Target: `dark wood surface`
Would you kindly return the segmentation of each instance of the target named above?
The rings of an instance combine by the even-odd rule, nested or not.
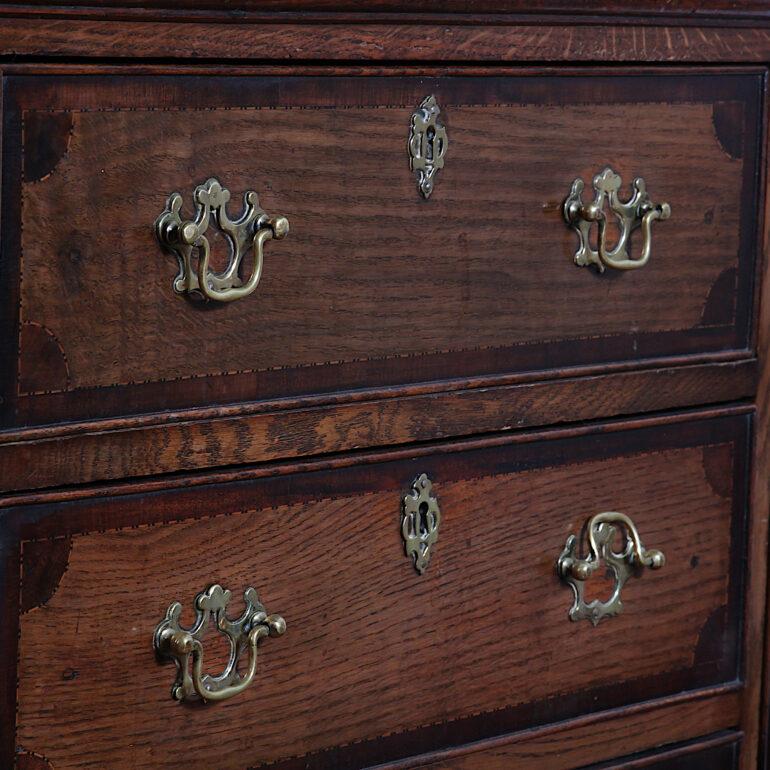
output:
[[[46,756],[57,769],[82,762],[86,729],[89,761],[120,767],[178,766],[183,752],[190,766],[234,767],[281,759],[281,767],[354,767],[460,744],[583,713],[597,697],[606,708],[734,680],[738,674],[749,417],[741,415],[531,443],[493,444],[473,449],[252,481],[14,509],[6,514],[6,536],[21,540],[21,586],[29,610],[20,617],[18,746]],[[263,645],[261,690],[216,708],[186,709],[168,698],[172,667],[156,665],[148,641],[168,602],[179,598],[187,606],[197,590],[213,580],[237,588],[254,582],[269,609],[283,613],[290,627],[286,637]],[[625,586],[626,613],[595,628],[566,619],[571,593],[555,577],[554,564],[567,533],[578,530],[591,514],[607,507],[631,512],[647,544],[665,546],[669,560],[666,569]],[[438,549],[426,576],[419,577],[404,555],[398,529],[400,497],[420,470],[434,478],[444,517]],[[62,567],[45,574],[33,568],[63,536],[69,543],[48,555]],[[613,676],[596,664],[610,644],[613,650]],[[121,628],[121,655],[114,655],[114,630]],[[419,680],[419,703],[404,698]],[[224,731],[228,739],[212,744],[208,735]],[[2,629],[7,644],[16,642],[12,627]],[[270,704],[270,719],[259,719],[266,702]],[[616,644],[632,634],[634,645]]]
[[[299,468],[305,471],[321,471],[340,468],[358,464],[375,464],[388,459],[420,457],[440,451],[465,451],[485,446],[514,444],[565,437],[576,438],[596,433],[609,434],[624,430],[665,425],[672,426],[689,422],[696,415],[703,419],[732,415],[753,415],[756,409],[748,402],[663,413],[649,416],[573,424],[523,432],[511,432],[451,441],[417,443],[395,448],[369,449],[350,454],[336,454],[322,455],[316,458],[302,458],[275,463],[258,463],[213,470],[206,473],[166,474],[138,479],[125,479],[111,483],[76,485],[61,488],[29,490],[0,497],[0,510],[17,506],[99,498],[105,495],[118,496],[161,491],[184,485],[190,487],[250,480],[296,473]]]
[[[331,399],[310,399],[161,413],[140,418],[121,418],[0,432],[0,487],[5,493],[83,483],[271,461],[497,432],[510,432],[540,426],[665,410],[752,397],[756,387],[757,366],[754,360],[657,368],[639,371],[596,372],[579,377],[517,382],[492,386],[490,381],[444,383],[436,387],[414,388],[401,396],[389,390],[340,395]]]
[[[747,639],[745,665],[748,671],[760,666],[765,654],[767,639],[765,632],[766,587],[768,578],[767,559],[769,491],[767,472],[770,467],[770,371],[764,363],[760,368],[757,393],[755,397],[756,408],[750,506],[753,512],[763,512],[754,516],[749,537],[750,549],[747,602],[748,619],[746,634]],[[765,127],[765,148],[761,165],[762,173],[760,183],[764,191],[764,204],[759,224],[762,235],[760,242],[761,248],[757,257],[762,267],[761,277],[757,284],[758,311],[757,322],[757,353],[761,361],[766,362],[770,353],[770,265],[768,258],[770,239],[770,219],[767,207],[770,200],[767,193],[770,182],[768,175],[767,91],[764,117]],[[741,757],[741,767],[746,768],[762,767],[759,748],[765,720],[761,715],[763,685],[759,678],[753,678],[748,684],[742,722],[745,735]]]
[[[23,3],[4,0],[0,4],[0,9],[16,15],[63,14],[74,14],[78,11],[96,9],[101,13],[134,10],[144,11],[160,16],[167,14],[207,11],[216,13],[224,17],[237,18],[250,13],[263,13],[269,18],[277,13],[302,12],[345,13],[354,12],[361,14],[384,12],[429,13],[461,13],[477,17],[482,13],[531,14],[558,14],[568,21],[572,18],[588,15],[640,16],[646,18],[656,15],[666,18],[679,17],[688,20],[714,16],[722,22],[740,18],[763,19],[770,15],[765,0],[642,0],[631,7],[617,0],[585,0],[578,6],[568,0],[441,0],[362,0],[240,0],[187,0],[183,5],[169,0],[76,0],[63,4],[52,3],[47,0],[29,0]]]
[[[770,32],[765,19],[748,18],[719,25],[690,14],[688,19],[671,18],[665,23],[643,16],[609,19],[605,16],[583,17],[577,25],[574,16],[547,19],[466,15],[458,19],[432,14],[407,18],[409,22],[369,14],[338,18],[284,18],[262,13],[250,18],[241,13],[224,18],[198,20],[187,12],[182,29],[176,16],[153,13],[140,19],[120,11],[117,18],[108,18],[107,9],[97,8],[81,14],[65,8],[64,13],[42,14],[39,7],[24,15],[10,10],[0,26],[0,50],[8,56],[62,60],[77,58],[127,61],[151,59],[176,63],[265,61],[304,62],[368,61],[529,63],[558,62],[697,63],[706,64],[763,63],[770,60]]]
[[[0,2],[2,176],[0,227],[0,472],[0,767],[45,770],[86,766],[89,751],[99,766],[179,766],[170,746],[204,746],[186,766],[242,768],[274,755],[282,769],[378,766],[378,770],[610,770],[757,770],[770,745],[770,667],[765,664],[770,386],[770,324],[766,154],[765,66],[770,60],[770,6],[763,0],[587,0],[578,6],[565,0],[186,0],[78,0],[65,4]],[[155,217],[170,177],[184,194],[224,166],[235,198],[253,185],[267,208],[291,216],[293,234],[267,253],[263,288],[273,292],[287,267],[338,281],[344,264],[347,296],[360,297],[373,274],[379,287],[406,283],[384,247],[432,232],[432,247],[411,253],[408,287],[421,280],[411,325],[391,311],[367,341],[364,358],[413,347],[417,357],[335,363],[362,342],[323,314],[324,345],[300,292],[263,319],[261,298],[222,325],[218,313],[163,315],[120,288],[109,308],[110,285],[140,275],[164,294],[173,271],[136,221]],[[173,597],[188,602],[211,579],[256,582],[264,601],[289,620],[289,634],[261,647],[265,693],[202,710],[179,707],[167,697],[173,670],[152,660],[147,632]],[[571,180],[612,150],[626,184],[637,174],[647,177],[653,198],[671,201],[675,217],[654,227],[653,277],[607,281],[570,266],[575,236],[565,228],[558,243],[545,224],[562,226],[554,206]],[[552,574],[563,540],[590,505],[637,503],[644,542],[671,540],[668,568],[629,583],[626,614],[594,630],[567,621],[570,592]],[[417,468],[435,473],[448,528],[426,577],[411,572],[397,535],[398,499]],[[450,152],[432,201],[420,203],[403,155],[407,121],[423,86],[437,89],[450,133]],[[506,263],[503,243],[491,246],[500,276],[426,282],[415,266],[445,277],[441,259],[485,267],[491,221],[523,250]],[[456,133],[480,129],[494,157],[515,148],[503,173],[468,169],[472,151]],[[328,192],[329,176],[359,183],[367,194],[336,191],[313,210],[330,235],[304,228],[296,212]],[[303,364],[297,352],[322,365],[250,374],[256,351]],[[168,380],[169,370],[202,358],[228,375]],[[377,198],[407,229],[371,240]],[[244,149],[235,135],[245,106],[261,138]],[[537,305],[520,304],[520,290],[541,282],[556,288]],[[566,285],[542,269],[548,251],[564,261]],[[299,324],[301,344],[279,339],[284,315]],[[178,333],[184,319],[201,344],[194,360]],[[396,128],[395,167],[375,155]],[[467,350],[467,342],[486,335],[505,352]],[[697,219],[693,201],[709,192],[715,214]],[[155,360],[136,354],[134,319]],[[565,315],[577,300],[587,309],[568,328]],[[558,195],[531,194],[558,176]],[[29,245],[35,269],[18,282]],[[102,216],[86,221],[92,195]],[[643,278],[643,302],[628,286]],[[11,717],[21,694],[19,734]],[[395,199],[416,206],[411,221]],[[559,327],[562,341],[536,336]]]
[[[632,716],[626,711],[626,718],[617,723],[605,718],[600,725],[592,724],[585,729],[571,725],[561,732],[533,735],[531,740],[515,740],[495,744],[491,741],[476,751],[456,754],[434,762],[400,765],[399,768],[418,767],[427,770],[574,770],[642,770],[730,770],[737,767],[742,733],[727,729],[708,737],[616,759],[586,764],[604,756],[629,749],[652,740],[664,743],[671,727],[665,725],[666,720],[676,720],[679,726],[685,721],[701,727],[714,723],[707,704],[691,703],[692,713],[680,706],[659,708],[652,712]],[[694,712],[696,708],[703,709],[697,716]],[[729,724],[729,717],[721,722]]]
[[[667,747],[647,754],[620,760],[615,760],[586,768],[586,770],[635,770],[644,768],[650,770],[737,770],[741,739],[741,733],[726,732],[706,739],[675,747]]]
[[[750,348],[755,239],[760,77],[751,74],[606,77],[595,73],[580,77],[171,79],[167,78],[10,78],[6,90],[6,218],[24,225],[6,230],[6,250],[19,255],[19,369],[7,392],[6,421],[23,424],[343,389],[693,353]],[[174,259],[160,253],[151,227],[168,194],[179,189],[189,200],[195,186],[214,173],[237,195],[254,187],[267,211],[286,214],[294,227],[288,240],[270,245],[262,284],[251,298],[227,305],[203,307],[173,295]],[[670,201],[675,217],[656,226],[654,258],[645,270],[601,276],[570,264],[577,237],[562,221],[560,205],[576,175],[588,179],[609,163],[627,179],[643,173],[653,197]],[[450,133],[450,152],[431,201],[420,200],[403,149],[411,112],[426,93],[436,93]],[[591,135],[597,122],[603,126],[601,150],[591,142],[565,143],[567,136]]]

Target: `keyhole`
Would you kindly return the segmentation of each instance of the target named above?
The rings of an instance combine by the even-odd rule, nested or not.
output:
[[[426,132],[427,138],[426,156],[427,160],[433,161],[434,153],[435,127],[429,126]]]
[[[420,536],[427,536],[429,533],[429,528],[428,515],[429,507],[428,503],[424,501],[420,503],[418,511],[419,515],[419,532]]]

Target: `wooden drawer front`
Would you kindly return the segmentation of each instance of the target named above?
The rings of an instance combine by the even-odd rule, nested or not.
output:
[[[444,447],[417,457],[404,452],[373,463],[121,497],[12,511],[8,525],[21,539],[21,582],[17,746],[47,756],[57,770],[78,766],[240,768],[278,761],[281,768],[351,768],[470,741],[595,710],[734,680],[738,671],[746,492],[744,481],[749,415],[738,415],[632,429],[616,425],[602,432],[518,444],[496,440]],[[170,699],[175,667],[156,663],[152,649],[152,631],[174,599],[184,604],[186,622],[195,594],[213,582],[239,592],[253,584],[269,611],[283,614],[289,627],[285,636],[261,642],[257,683],[230,701],[189,708]],[[556,576],[555,563],[569,533],[578,532],[590,516],[605,509],[628,512],[648,546],[666,550],[666,568],[629,581],[622,592],[626,611],[595,626],[567,619],[572,593]],[[399,526],[401,499],[417,473],[431,477],[442,511],[440,535],[430,566],[421,577],[405,554]]]
[[[733,728],[739,718],[739,697],[743,694],[734,690],[711,697],[693,697],[684,701],[651,704],[647,707],[618,709],[609,716],[601,713],[588,718],[568,721],[538,729],[528,730],[437,753],[423,763],[419,757],[410,761],[409,767],[419,767],[423,770],[576,770],[634,770],[644,768],[652,770],[728,770],[736,768],[743,735]],[[398,762],[378,767],[389,770],[399,767]],[[715,730],[704,739],[700,733],[710,729]],[[693,736],[689,741],[678,740],[688,735]],[[618,752],[626,752],[623,757],[617,759]],[[674,735],[676,742],[668,743]]]
[[[633,758],[594,765],[583,770],[737,770],[738,766],[740,743],[740,734],[726,733],[706,740],[674,747],[668,747]]]
[[[111,77],[10,77],[6,88],[4,222],[7,285],[19,289],[7,304],[5,343],[20,365],[8,368],[6,422],[24,423],[394,384],[696,353],[742,350],[750,345],[761,75],[740,72],[609,76],[584,71],[560,76],[415,77]],[[191,217],[193,189],[213,175],[231,190],[234,217],[245,191],[253,188],[266,212],[288,216],[292,230],[287,240],[267,243],[263,278],[254,295],[231,303],[196,303],[173,294],[176,259],[160,250],[153,227],[170,194],[179,190]],[[642,270],[597,272],[572,264],[578,237],[563,221],[561,207],[575,178],[591,179],[609,164],[624,178],[624,199],[634,177],[643,176],[654,202],[668,201],[674,214],[653,228],[653,258]],[[412,113],[428,94],[435,94],[450,138],[444,166],[430,200],[421,199],[405,148]],[[215,258],[223,259],[224,241],[214,240]],[[638,256],[642,240],[637,232],[630,252]]]

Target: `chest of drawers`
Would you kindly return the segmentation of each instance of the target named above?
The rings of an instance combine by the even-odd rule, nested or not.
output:
[[[577,15],[560,2],[343,2],[93,2],[0,5],[2,152],[0,295],[0,573],[4,621],[0,628],[0,766],[25,770],[80,768],[352,768],[753,770],[766,767],[765,626],[768,496],[768,311],[766,268],[766,64],[770,59],[770,18],[762,3],[585,4]]]

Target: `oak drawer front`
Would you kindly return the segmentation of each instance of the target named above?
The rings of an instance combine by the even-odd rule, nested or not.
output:
[[[714,736],[704,740],[674,747],[667,747],[636,757],[594,765],[583,770],[738,770],[741,739],[740,734],[726,732],[722,735]]]
[[[682,770],[737,770],[742,734],[735,730],[725,730],[703,737],[605,761],[588,763],[592,757],[607,755],[642,741],[648,746],[656,743],[660,733],[649,734],[632,732],[637,725],[629,723],[608,731],[605,725],[589,725],[578,735],[548,736],[549,750],[539,751],[523,740],[501,745],[490,745],[477,751],[472,747],[454,752],[439,760],[417,765],[423,770],[577,770]],[[665,719],[665,709],[658,709],[657,713],[650,716],[652,722]]]
[[[751,342],[761,74],[741,71],[721,75],[701,70],[686,74],[603,75],[590,71],[560,75],[448,77],[8,77],[5,116],[4,250],[9,297],[4,341],[19,370],[7,366],[5,421],[20,424],[425,381],[670,356],[743,351]],[[161,250],[153,226],[172,192],[181,193],[184,217],[192,217],[194,189],[213,176],[231,191],[230,217],[237,217],[245,191],[254,189],[265,212],[287,217],[292,229],[286,240],[266,242],[262,280],[253,294],[231,303],[194,301],[174,294],[177,259]],[[576,177],[584,180],[589,201],[592,177],[608,165],[623,177],[622,200],[637,176],[643,177],[654,203],[669,202],[672,218],[653,227],[652,257],[643,269],[599,272],[573,264],[579,236],[564,222],[562,206]],[[413,114],[427,95],[435,95],[449,143],[430,199],[421,197],[406,146]],[[212,259],[225,263],[226,243],[211,225]],[[638,257],[644,238],[636,230],[629,253]]]
[[[545,441],[517,443],[496,439],[382,456],[377,462],[107,499],[85,500],[11,511],[7,530],[19,532],[21,565],[6,574],[21,576],[20,597],[17,746],[46,756],[58,770],[90,763],[115,767],[242,767],[277,761],[280,767],[352,768],[459,744],[593,711],[597,701],[607,708],[736,679],[739,667],[746,491],[744,480],[750,416],[740,414],[629,429],[616,425],[579,436],[562,432]],[[225,702],[185,705],[170,698],[175,666],[155,661],[152,634],[172,601],[180,601],[188,624],[195,594],[215,582],[232,591],[236,604],[246,586],[254,586],[267,609],[286,618],[286,634],[260,641],[256,678],[249,688]],[[569,533],[578,533],[592,515],[605,510],[622,511],[632,517],[647,547],[665,550],[666,567],[628,580],[622,591],[623,612],[598,624],[568,620],[573,593],[557,576],[555,566]],[[440,535],[422,576],[406,556],[400,528],[401,502],[414,478],[423,472],[430,478],[441,509]],[[12,622],[2,632],[16,639]]]

